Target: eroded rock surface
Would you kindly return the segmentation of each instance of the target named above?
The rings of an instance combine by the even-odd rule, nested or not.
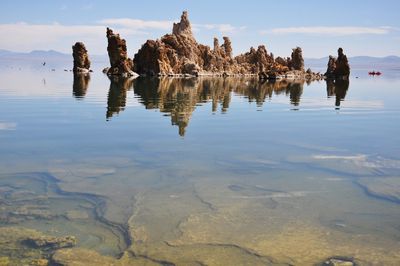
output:
[[[107,49],[109,57],[111,67],[107,71],[107,75],[131,76],[137,75],[132,71],[133,65],[132,60],[128,58],[127,52],[127,48],[125,39],[122,39],[119,34],[114,33],[110,28],[107,28],[107,34],[106,34],[108,41],[108,45]]]
[[[350,68],[347,57],[343,52],[343,48],[339,48],[338,51],[338,57],[336,58],[332,56],[329,56],[329,58],[327,66],[327,70],[325,74],[326,77],[331,78],[348,78],[348,77],[350,73]]]
[[[286,59],[279,57],[275,61],[273,54],[268,52],[265,46],[261,45],[256,49],[252,47],[249,52],[234,57],[233,52],[232,43],[228,36],[223,36],[223,43],[221,46],[218,39],[214,38],[212,49],[208,46],[197,43],[192,33],[191,25],[188,16],[186,11],[182,14],[180,22],[173,25],[172,34],[167,34],[156,40],[149,40],[145,43],[134,57],[134,71],[142,75],[161,76],[190,75],[190,76],[209,75],[229,76],[234,75],[255,75],[260,74],[260,77],[268,79],[273,78],[283,78],[286,74],[286,78],[294,76],[304,78],[306,74],[304,71],[304,61],[302,55],[302,50],[298,47],[293,49],[292,58]],[[290,70],[301,71],[297,73],[289,73]]]
[[[85,46],[82,42],[77,42],[72,46],[73,54],[73,60],[74,58],[73,65],[73,71],[76,73],[88,73],[90,68],[91,63],[89,59],[88,53]]]

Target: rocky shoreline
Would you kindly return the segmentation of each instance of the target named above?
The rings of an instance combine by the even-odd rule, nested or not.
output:
[[[299,79],[308,81],[339,78],[347,79],[350,73],[350,68],[346,57],[343,53],[343,49],[339,48],[337,58],[330,56],[326,73],[314,72],[310,69],[305,70],[302,48],[298,47],[293,49],[290,57],[284,58],[279,56],[275,58],[274,54],[267,51],[266,45],[259,45],[256,50],[252,46],[248,52],[236,56],[232,55],[232,43],[229,37],[225,36],[220,46],[218,38],[214,38],[213,48],[197,42],[193,34],[187,11],[183,11],[180,22],[173,25],[171,34],[167,34],[156,40],[147,40],[137,52],[132,59],[128,58],[126,41],[107,27],[106,34],[108,42],[107,50],[111,66],[104,69],[103,73],[111,76],[134,77],[138,76],[179,77],[199,77],[203,76],[222,77],[232,76],[236,77],[255,76],[262,80],[278,80],[282,79],[293,80]],[[86,49],[82,43],[78,42],[73,46],[74,64],[74,72],[88,72],[90,65]]]

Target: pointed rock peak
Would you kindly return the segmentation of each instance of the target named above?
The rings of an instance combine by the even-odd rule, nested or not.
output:
[[[172,33],[175,35],[187,35],[192,36],[191,24],[188,18],[188,14],[187,11],[183,11],[182,16],[181,14],[181,19],[179,23],[174,23],[173,25],[173,29]]]
[[[214,37],[213,45],[214,45],[213,49],[215,53],[216,52],[219,51],[220,47],[219,45],[219,41],[218,38]]]

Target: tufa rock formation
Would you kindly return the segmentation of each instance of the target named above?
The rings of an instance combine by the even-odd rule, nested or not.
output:
[[[218,39],[214,37],[213,49],[206,45],[198,44],[193,35],[187,12],[186,11],[182,14],[180,22],[173,24],[172,34],[166,34],[160,39],[147,41],[134,56],[134,71],[142,75],[161,76],[167,76],[184,75],[188,76],[211,75],[221,76],[240,75],[259,75],[264,78],[279,78],[283,75],[302,78],[307,74],[304,71],[304,63],[301,48],[294,48],[291,59],[283,59],[279,56],[275,61],[273,55],[267,51],[266,46],[260,45],[257,49],[251,48],[249,52],[233,57],[232,52],[232,43],[228,37],[223,37],[223,44],[219,45]],[[289,73],[291,69],[298,72]]]
[[[107,71],[107,75],[130,76],[135,76],[136,74],[132,71],[133,67],[133,63],[131,59],[128,58],[127,54],[127,50],[126,43],[125,39],[120,38],[119,34],[114,34],[111,29],[107,28],[107,32],[106,34],[108,41],[108,45],[107,49],[110,61],[111,66]]]
[[[348,62],[347,56],[344,53],[343,55],[343,50],[344,49],[340,48],[338,50],[338,57],[336,61],[336,65],[335,74],[338,78],[338,76],[346,77],[346,76],[348,77],[350,73],[350,68]]]
[[[291,55],[290,66],[291,69],[294,70],[304,71],[304,60],[302,54],[302,49],[299,47],[295,47],[297,48],[294,48]]]
[[[338,51],[338,55],[337,60],[334,56],[329,56],[329,62],[328,60],[327,70],[325,74],[326,77],[331,78],[348,78],[350,73],[350,68],[347,57],[343,52],[343,48],[339,48]]]
[[[89,71],[90,66],[91,62],[90,62],[88,54],[84,44],[81,42],[77,42],[72,46],[73,54],[73,72],[76,73],[88,73]]]

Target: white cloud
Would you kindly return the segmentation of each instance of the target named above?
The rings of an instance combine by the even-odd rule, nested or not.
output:
[[[394,29],[388,26],[376,27],[356,27],[350,26],[334,27],[316,26],[314,27],[296,27],[276,28],[268,30],[264,30],[259,33],[264,34],[296,34],[319,35],[344,36],[349,35],[363,35],[363,34],[382,35],[387,34]]]
[[[29,24],[22,22],[18,23],[8,24],[0,24],[0,31],[3,36],[10,36],[6,38],[0,38],[0,48],[8,50],[26,52],[33,50],[48,50],[52,49],[64,52],[71,52],[71,46],[77,41],[83,41],[88,47],[92,54],[104,54],[106,39],[106,27],[111,25],[62,25],[57,23],[49,24]],[[114,27],[115,31],[119,33],[125,38],[134,35],[143,35],[147,32],[140,31],[136,28],[122,27]]]
[[[224,34],[225,33],[231,33],[229,34],[235,33],[243,30],[247,28],[244,26],[237,27],[230,24],[193,24],[193,26],[196,31],[200,31],[201,29],[212,30],[216,30]]]
[[[121,26],[126,28],[138,30],[149,29],[153,29],[168,30],[172,29],[172,27],[173,21],[147,21],[138,19],[122,18],[112,18],[108,19],[104,19],[97,22],[100,24],[113,26],[111,25]]]

